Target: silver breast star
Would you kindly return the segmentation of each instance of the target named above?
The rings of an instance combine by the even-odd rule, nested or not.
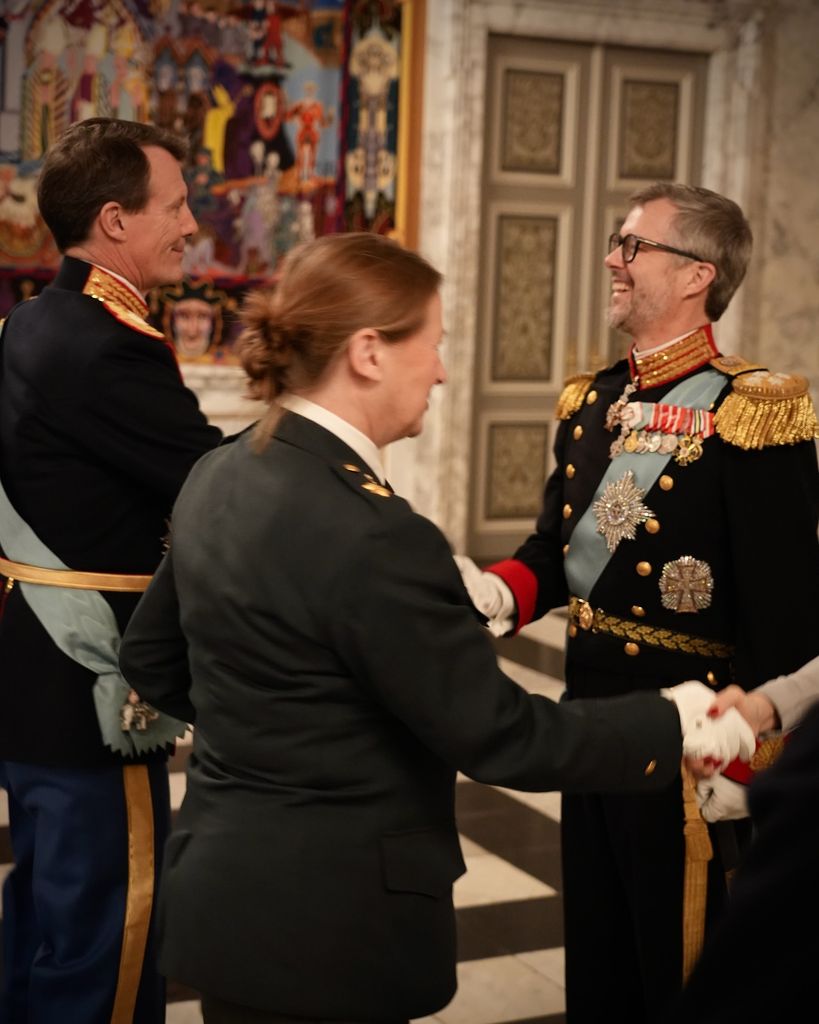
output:
[[[646,492],[634,483],[633,472],[629,469],[621,479],[609,483],[601,496],[592,506],[597,522],[597,532],[603,535],[610,552],[614,552],[622,539],[634,539],[637,526],[654,516],[654,512],[642,503]]]

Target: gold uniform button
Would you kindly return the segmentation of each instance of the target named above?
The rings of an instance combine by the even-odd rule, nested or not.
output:
[[[564,557],[568,554],[570,547],[568,543],[563,546],[563,553]]]
[[[577,440],[581,439],[583,435],[583,426],[579,424],[574,427],[573,433],[573,439]]]
[[[571,479],[574,478],[576,472],[575,468],[572,464],[568,464],[565,471],[567,478]]]
[[[706,675],[706,680],[708,684],[714,687],[719,683],[712,671],[708,671]]]
[[[664,474],[660,477],[659,482],[660,487],[665,491],[670,491],[674,485],[674,481],[672,477]]]
[[[644,775],[648,776],[652,775],[656,769],[657,763],[656,759],[651,759],[644,769]]]
[[[571,505],[567,503],[563,508],[563,518],[568,519],[571,517],[573,510]]]
[[[644,617],[646,613],[644,608],[640,606],[635,605],[631,607],[631,613],[636,617],[640,618]]]
[[[568,635],[572,638],[576,637],[578,630],[576,625],[573,623],[568,626]]]
[[[598,397],[596,390],[592,390],[587,393],[586,399],[586,404],[591,405],[595,403]]]
[[[650,534],[657,534],[660,530],[660,525],[657,519],[653,518],[649,518],[645,523],[645,527],[646,531]]]
[[[361,472],[361,469],[357,466],[353,464],[347,463],[348,464],[343,464],[343,468],[351,472],[357,472],[355,473]]]
[[[652,567],[650,563],[645,561],[637,562],[636,568],[636,572],[640,575],[644,577],[650,575],[652,571]]]
[[[627,642],[624,646],[625,653],[630,656],[635,656],[639,655],[640,651],[639,645],[633,642]]]

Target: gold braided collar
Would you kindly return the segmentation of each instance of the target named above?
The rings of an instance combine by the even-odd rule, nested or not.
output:
[[[83,288],[83,293],[99,300],[104,303],[111,303],[143,318],[148,314],[148,304],[142,300],[130,289],[112,275],[98,267],[92,266],[87,280]]]
[[[714,342],[710,323],[670,346],[658,352],[643,356],[637,351],[630,353],[629,359],[632,369],[632,376],[639,376],[640,388],[644,389],[665,384],[682,377],[706,365],[719,354]]]
[[[102,302],[107,311],[113,315],[116,319],[137,331],[160,340],[166,341],[165,335],[147,322],[148,307],[147,303],[116,278],[99,267],[92,266],[87,280],[83,288],[83,293]]]

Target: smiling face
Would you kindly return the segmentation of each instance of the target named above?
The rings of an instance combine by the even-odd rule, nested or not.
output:
[[[384,343],[385,388],[384,397],[385,422],[389,423],[388,436],[384,442],[417,436],[422,431],[424,415],[428,407],[430,392],[435,385],[446,382],[446,371],[441,359],[439,348],[443,338],[442,307],[440,296],[436,293],[428,302],[424,323],[416,333],[400,341]]]
[[[685,281],[692,268],[692,261],[651,247],[641,246],[633,261],[625,264],[621,247],[606,256],[605,264],[611,273],[611,294],[607,317],[609,325],[632,336],[637,348],[646,348],[670,339],[680,332],[677,328],[683,314]],[[671,201],[663,198],[632,208],[619,232],[622,238],[632,233],[665,244],[676,245],[672,227],[676,209]]]
[[[122,214],[127,230],[127,254],[123,254],[130,266],[129,278],[143,293],[156,286],[175,283],[181,280],[183,273],[182,263],[187,239],[196,231],[197,225],[187,202],[187,188],[180,165],[168,151],[160,147],[146,146],[144,151],[150,165],[149,199],[143,210]]]

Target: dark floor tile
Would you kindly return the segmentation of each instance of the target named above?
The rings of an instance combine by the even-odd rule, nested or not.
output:
[[[469,781],[458,783],[456,799],[456,813],[459,832],[493,854],[501,857],[520,869],[556,889],[561,889],[560,846],[560,827],[557,822],[496,789]]]
[[[486,905],[486,906],[462,908],[456,911],[458,934],[458,961],[465,961],[559,947],[563,945],[562,900],[559,896]]]

